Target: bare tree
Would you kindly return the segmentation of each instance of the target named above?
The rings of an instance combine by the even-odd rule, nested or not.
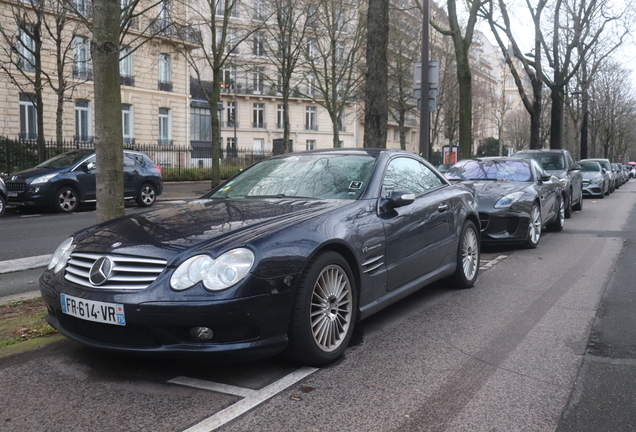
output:
[[[542,15],[548,0],[539,0],[534,6],[530,1],[526,0],[526,4],[532,21],[534,34],[534,46],[531,60],[526,57],[513,33],[513,27],[505,0],[498,0],[487,3],[480,13],[487,21],[504,57],[513,77],[523,104],[530,115],[530,149],[538,149],[542,147],[541,143],[543,86],[544,81],[542,61],[541,26]],[[530,80],[532,93],[530,98],[525,87],[525,76]],[[510,46],[505,42],[504,35],[509,42]]]
[[[473,41],[474,30],[479,10],[489,0],[468,0],[466,3],[468,15],[463,35],[455,0],[447,0],[449,24],[449,29],[442,28],[438,23],[431,21],[431,25],[439,32],[452,38],[455,47],[457,80],[459,84],[459,158],[470,158],[472,145],[472,75],[469,60],[469,51]]]
[[[43,1],[29,0],[25,3],[17,2],[11,6],[11,12],[14,20],[17,25],[17,31],[7,28],[0,27],[0,37],[4,42],[0,46],[5,58],[10,59],[8,63],[0,62],[0,70],[4,71],[9,79],[21,92],[21,97],[26,97],[35,106],[37,130],[35,137],[28,131],[21,130],[20,139],[37,140],[38,158],[41,163],[46,158],[44,128],[44,111],[43,94],[45,83],[42,71],[43,31],[43,23],[46,18],[45,5]]]
[[[289,99],[293,90],[292,81],[295,73],[303,62],[306,48],[308,24],[312,23],[314,19],[315,9],[309,9],[307,2],[300,0],[270,0],[269,5],[274,12],[272,18],[274,24],[267,27],[270,37],[266,54],[270,61],[277,66],[277,73],[275,85],[282,97],[283,107],[283,147],[285,152],[292,151],[288,147],[291,127],[289,117]]]
[[[381,148],[386,147],[388,115],[388,68],[387,53],[389,37],[389,0],[369,0],[367,14],[365,93],[364,147]]]
[[[308,29],[305,50],[305,61],[308,71],[304,79],[305,89],[302,93],[326,110],[331,120],[333,136],[333,144],[335,148],[340,147],[339,131],[344,121],[343,116],[345,108],[357,96],[363,77],[360,71],[360,53],[364,35],[364,23],[361,19],[358,3],[347,0],[318,0],[314,10],[309,13],[311,31]]]
[[[530,130],[529,113],[524,110],[515,110],[507,115],[504,128],[504,134],[507,145],[517,151],[527,149],[529,148],[530,140]]]

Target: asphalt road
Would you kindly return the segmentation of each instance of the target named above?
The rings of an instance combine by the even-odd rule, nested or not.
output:
[[[632,217],[636,196],[636,182],[631,182],[603,200],[585,200],[583,211],[568,219],[562,233],[545,233],[537,249],[493,248],[486,250],[484,266],[473,290],[450,290],[435,284],[358,324],[353,343],[339,363],[317,370],[302,368],[278,358],[252,363],[216,364],[203,361],[132,358],[93,351],[65,339],[44,348],[0,360],[0,431],[88,430],[225,431],[565,431],[589,432],[635,430],[636,372],[635,350],[636,326],[633,310],[633,281],[636,276],[636,223]]]

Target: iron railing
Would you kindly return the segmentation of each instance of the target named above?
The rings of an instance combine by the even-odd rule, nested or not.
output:
[[[144,152],[161,168],[164,181],[206,180],[212,178],[212,148],[210,142],[202,141],[192,141],[186,146],[171,144],[166,145],[152,144],[138,144],[133,140],[124,144],[124,148]],[[9,139],[0,137],[0,176],[6,176],[37,165],[40,160],[45,160],[62,153],[78,149],[90,149],[94,147],[93,143],[89,142],[67,141],[60,143],[53,141],[46,141],[43,158],[39,158],[38,146],[36,141],[27,141],[16,139]],[[230,147],[219,148],[219,172],[221,179],[225,179],[261,160],[272,155],[272,151],[260,151],[252,149],[242,149]]]

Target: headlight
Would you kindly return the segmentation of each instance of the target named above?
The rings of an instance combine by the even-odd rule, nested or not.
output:
[[[212,291],[218,291],[231,287],[246,277],[254,263],[254,255],[251,250],[243,248],[238,248],[228,252],[215,259],[207,255],[198,255],[188,259],[179,266],[172,275],[170,282],[172,289],[180,291],[189,288],[202,281],[205,289]]]
[[[75,246],[73,244],[73,237],[70,237],[61,244],[58,247],[54,253],[48,265],[48,270],[53,270],[54,273],[58,273],[61,269],[65,267],[70,257],[71,253]]]
[[[591,183],[594,184],[600,184],[602,181],[602,179],[598,178],[591,180]]]
[[[41,176],[36,178],[30,182],[31,185],[36,184],[46,183],[47,182],[54,177],[57,176],[57,173],[51,173],[53,174],[49,174]]]
[[[524,194],[524,192],[515,192],[507,195],[503,197],[496,203],[494,207],[497,208],[504,208],[509,207],[513,204],[520,200],[520,199]]]

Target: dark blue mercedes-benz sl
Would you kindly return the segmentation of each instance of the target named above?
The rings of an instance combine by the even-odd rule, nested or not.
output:
[[[238,174],[200,199],[179,206],[123,217],[80,231],[62,243],[55,252],[39,283],[48,307],[48,322],[66,336],[89,346],[126,352],[193,356],[198,353],[221,360],[257,358],[285,351],[290,358],[308,365],[325,365],[341,356],[350,340],[355,323],[439,279],[459,289],[473,286],[478,273],[480,253],[478,214],[473,193],[462,184],[451,184],[425,160],[405,151],[372,149],[342,149],[289,154],[267,159]]]

